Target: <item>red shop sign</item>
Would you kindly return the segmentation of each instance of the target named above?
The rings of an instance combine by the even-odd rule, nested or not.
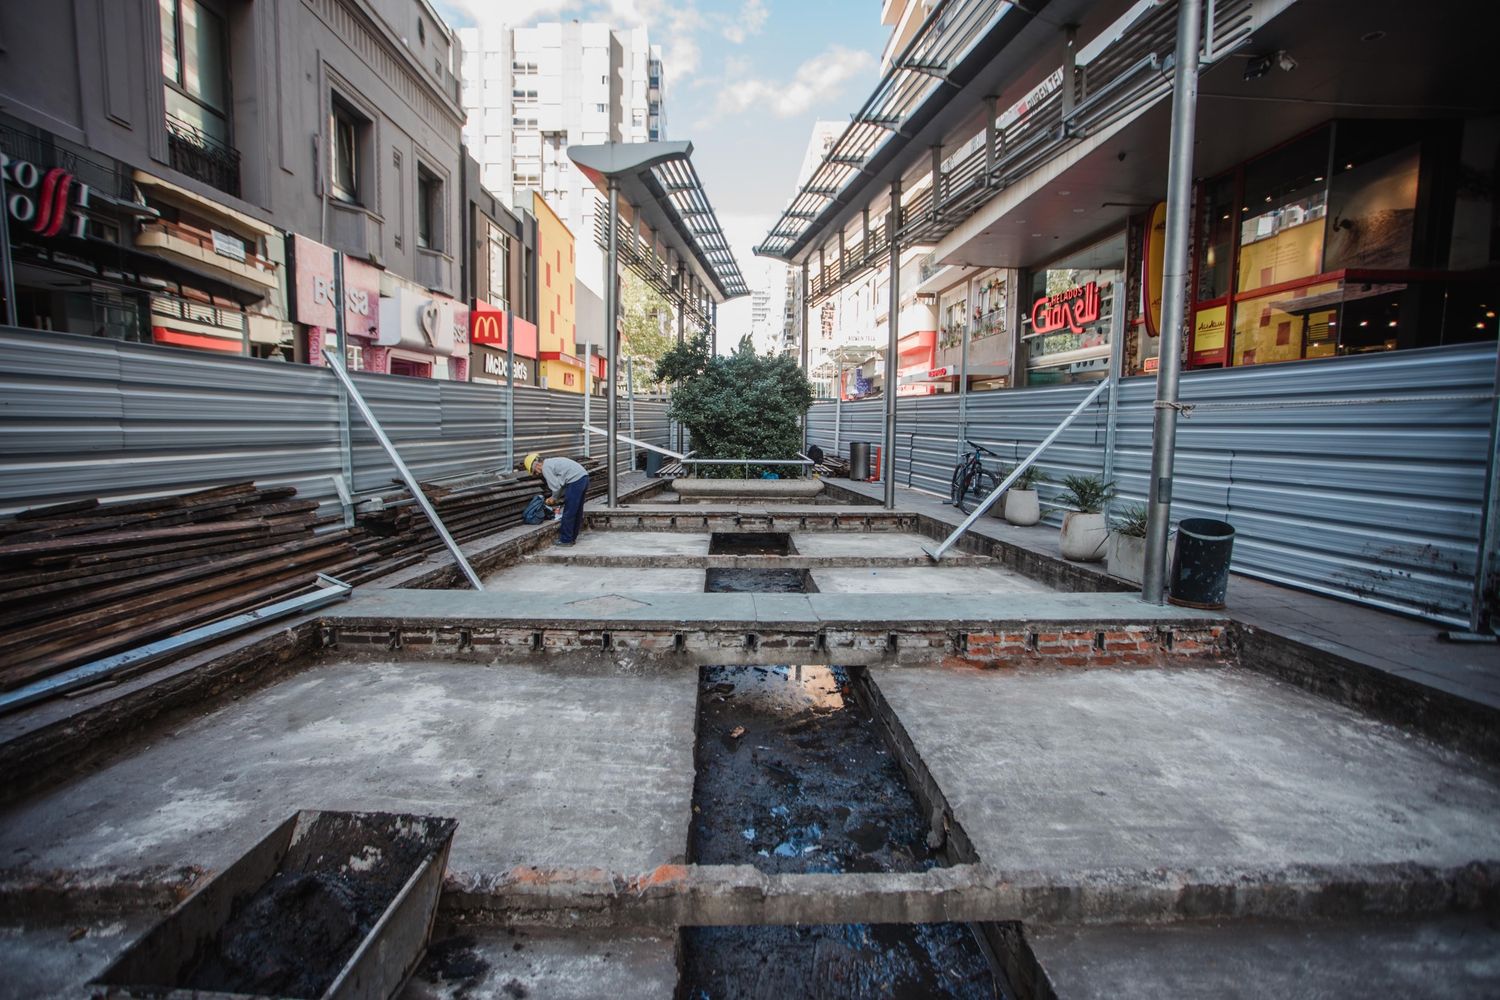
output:
[[[1051,333],[1065,329],[1073,333],[1082,333],[1082,328],[1099,320],[1101,312],[1099,287],[1095,281],[1071,288],[1057,294],[1036,299],[1031,312],[1032,332],[1039,334]]]

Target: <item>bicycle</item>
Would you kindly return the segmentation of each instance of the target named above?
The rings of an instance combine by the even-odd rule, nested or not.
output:
[[[980,456],[981,452],[998,459],[1000,455],[971,440],[965,440],[972,450],[964,453],[955,465],[951,482],[948,502],[957,507],[961,512],[968,513],[969,509],[965,507],[965,499],[971,496],[977,501],[987,496],[1000,485],[1000,477],[983,466]]]

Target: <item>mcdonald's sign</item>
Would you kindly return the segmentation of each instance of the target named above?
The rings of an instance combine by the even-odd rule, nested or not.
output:
[[[511,313],[495,308],[477,299],[470,313],[470,343],[489,346],[503,350],[507,348],[507,327],[515,338],[514,352],[517,356],[535,359],[537,355],[537,330],[535,325]]]

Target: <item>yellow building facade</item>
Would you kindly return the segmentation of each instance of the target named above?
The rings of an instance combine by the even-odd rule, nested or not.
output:
[[[548,388],[578,393],[585,393],[587,384],[584,359],[576,355],[575,266],[575,236],[540,194],[533,192],[531,210],[537,221],[538,362],[543,385]]]

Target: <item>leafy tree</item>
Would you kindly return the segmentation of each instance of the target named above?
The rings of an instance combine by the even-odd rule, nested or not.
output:
[[[658,382],[679,382],[672,395],[671,416],[688,428],[698,457],[733,458],[795,459],[803,444],[799,422],[812,403],[812,388],[796,360],[786,356],[756,354],[748,338],[743,338],[734,354],[726,356],[711,356],[705,335],[666,352],[653,373]],[[745,472],[741,466],[701,466],[699,471],[704,477],[741,478]],[[750,466],[750,475],[758,477],[763,470],[785,473],[788,467]]]
[[[661,388],[658,380],[653,379],[653,371],[657,363],[674,345],[675,335],[669,336],[666,331],[672,326],[674,314],[670,305],[653,287],[629,271],[624,271],[621,285],[621,307],[622,357],[633,357],[634,386],[637,393]]]

